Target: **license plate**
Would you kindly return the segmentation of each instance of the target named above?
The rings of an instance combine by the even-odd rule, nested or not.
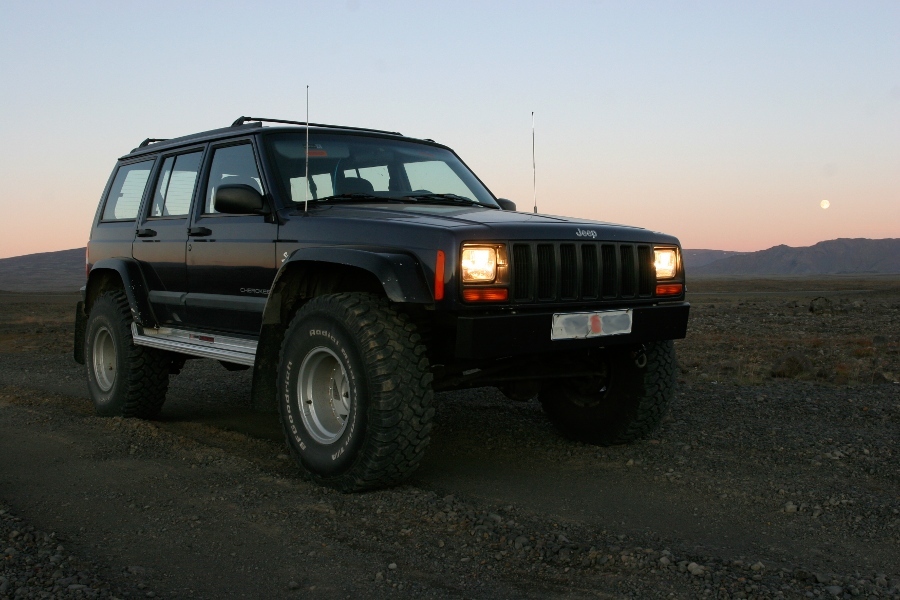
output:
[[[569,313],[557,313],[552,316],[551,340],[582,339],[605,336],[626,334],[631,333],[632,323],[632,309],[625,310],[613,310],[593,312]]]

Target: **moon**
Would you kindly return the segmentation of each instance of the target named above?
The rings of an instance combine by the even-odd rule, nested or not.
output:
[[[824,209],[828,209],[830,205],[830,202],[827,200],[822,200],[820,203],[821,208]]]

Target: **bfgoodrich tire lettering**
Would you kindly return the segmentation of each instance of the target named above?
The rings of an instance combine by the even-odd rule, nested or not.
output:
[[[349,293],[320,296],[309,301],[296,315],[288,328],[282,348],[278,374],[278,405],[288,446],[301,468],[317,482],[346,491],[355,491],[386,486],[404,480],[420,463],[429,440],[433,414],[431,380],[425,348],[413,324],[392,308],[386,300],[370,294]]]
[[[167,390],[170,360],[169,355],[162,351],[134,345],[131,330],[132,317],[125,294],[119,291],[109,291],[96,298],[87,321],[84,352],[89,391],[98,415],[149,418],[156,416],[164,403]]]
[[[553,380],[547,383],[538,396],[547,416],[568,436],[587,443],[609,445],[631,442],[647,435],[657,428],[663,417],[674,390],[676,365],[673,341],[648,343],[644,354],[621,350],[608,353],[601,361],[602,372],[597,377]]]

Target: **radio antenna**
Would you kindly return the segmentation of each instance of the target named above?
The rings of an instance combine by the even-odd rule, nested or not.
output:
[[[533,212],[537,215],[536,188],[536,173],[535,150],[535,132],[534,111],[532,111],[532,148],[533,170],[533,195],[534,207]]]
[[[304,212],[308,212],[308,199],[310,183],[309,168],[309,84],[306,87],[306,143],[305,174],[306,182],[305,189]]]

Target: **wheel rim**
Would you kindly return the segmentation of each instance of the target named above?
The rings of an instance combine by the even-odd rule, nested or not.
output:
[[[95,378],[98,385],[103,392],[107,392],[114,386],[117,370],[117,365],[116,352],[114,340],[112,335],[108,328],[104,327],[100,327],[95,335],[92,346],[92,361]]]
[[[352,404],[350,393],[350,384],[345,366],[335,353],[324,347],[317,347],[308,353],[304,359],[299,370],[297,392],[297,402],[305,429],[320,444],[330,444],[336,441],[346,429]]]

